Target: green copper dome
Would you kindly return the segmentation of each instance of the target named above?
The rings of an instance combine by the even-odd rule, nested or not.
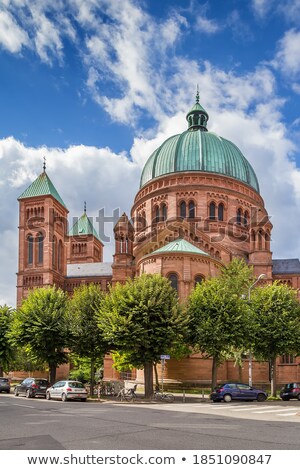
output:
[[[234,178],[253,187],[259,193],[258,180],[252,167],[235,144],[211,132],[208,132],[206,126],[208,119],[208,114],[199,103],[199,96],[197,92],[196,103],[186,116],[189,125],[188,130],[181,134],[175,135],[166,140],[161,146],[152,153],[145,165],[141,176],[140,187],[144,186],[148,182],[155,178],[172,173],[192,171],[213,173],[220,174]]]

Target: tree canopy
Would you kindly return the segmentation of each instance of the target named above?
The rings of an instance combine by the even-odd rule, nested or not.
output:
[[[99,361],[103,361],[104,354],[109,351],[109,344],[105,339],[103,333],[102,328],[97,325],[97,318],[101,305],[105,297],[105,294],[100,287],[94,284],[80,286],[75,290],[73,295],[69,302],[69,308],[68,308],[70,320],[71,340],[71,349],[81,357],[89,358],[90,362],[90,376],[91,390],[93,390],[95,369],[95,363],[99,364]]]
[[[174,344],[183,340],[187,322],[187,318],[180,309],[178,305],[177,293],[171,286],[167,279],[159,275],[143,275],[132,280],[128,280],[124,285],[118,284],[111,289],[110,293],[104,300],[99,311],[98,324],[103,331],[108,342],[112,344],[114,350],[126,353],[127,361],[138,368],[144,368],[145,382],[145,394],[147,398],[153,391],[153,364],[160,361],[160,356],[167,353]]]
[[[224,268],[220,276],[216,278],[209,279],[197,285],[190,295],[187,308],[191,320],[190,327],[190,332],[191,344],[198,350],[208,357],[213,358],[212,381],[212,389],[216,384],[216,375],[218,366],[233,349],[246,348],[250,344],[251,322],[248,303],[246,303],[241,293],[246,292],[252,278],[252,270],[248,268],[244,261],[238,260],[233,260],[228,266]]]
[[[57,366],[69,360],[65,349],[68,343],[69,337],[69,324],[66,313],[67,303],[67,296],[62,290],[55,287],[48,287],[46,288],[38,288],[31,291],[26,299],[24,299],[21,306],[16,312],[12,326],[11,337],[15,345],[26,346],[27,350],[35,361],[43,361],[49,365],[51,384],[55,381]]]
[[[10,364],[13,359],[14,355],[14,349],[11,343],[9,335],[10,330],[13,319],[13,315],[14,313],[12,309],[6,305],[0,307],[0,376],[3,376],[3,372],[5,371],[7,372]]]
[[[288,286],[275,281],[273,284],[267,285],[262,288],[256,288],[253,292],[251,298],[251,308],[253,312],[253,318],[255,322],[255,326],[253,340],[253,347],[254,353],[257,357],[266,361],[270,361],[271,373],[271,395],[276,396],[276,358],[281,355],[286,354],[300,354],[300,307],[296,291]]]

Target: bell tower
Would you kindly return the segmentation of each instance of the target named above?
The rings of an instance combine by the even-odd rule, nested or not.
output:
[[[38,177],[21,195],[18,199],[19,203],[19,254],[17,280],[17,305],[20,305],[23,298],[27,297],[29,289],[51,285],[63,288],[67,269],[66,237],[67,235],[67,220],[68,210],[46,172],[46,166],[44,162],[43,172]]]
[[[113,277],[113,285],[117,282],[123,283],[129,278],[133,278],[135,272],[133,260],[134,260],[133,251],[133,247],[134,229],[125,212],[122,214],[114,228],[115,244],[115,249],[114,260],[112,265]]]

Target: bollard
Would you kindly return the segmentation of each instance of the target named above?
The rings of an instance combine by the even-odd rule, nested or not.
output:
[[[185,390],[183,390],[183,403],[185,403]]]
[[[202,398],[204,401],[204,390],[202,388]]]

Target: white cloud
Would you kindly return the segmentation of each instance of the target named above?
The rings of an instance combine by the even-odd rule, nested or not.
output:
[[[202,16],[198,16],[196,22],[196,29],[202,32],[209,34],[214,34],[220,30],[221,29],[217,22],[214,20],[207,19],[206,17]]]
[[[29,39],[27,34],[17,23],[9,12],[4,11],[0,11],[0,44],[11,53],[19,53],[24,46],[29,46]]]
[[[300,48],[300,32],[293,28],[286,32],[283,37],[278,44],[278,49],[274,61],[272,62],[273,66],[280,70],[283,75],[288,76],[292,75],[294,77],[298,75],[300,71],[300,56],[299,52]]]
[[[269,13],[273,6],[274,2],[274,0],[252,0],[252,7],[254,11],[258,16],[258,17],[263,18]]]

